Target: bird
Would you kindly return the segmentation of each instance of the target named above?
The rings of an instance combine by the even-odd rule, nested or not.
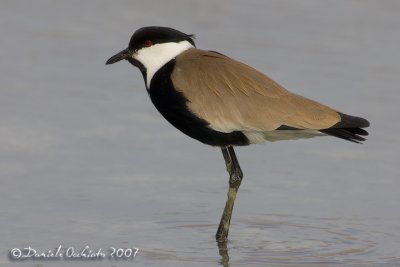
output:
[[[227,199],[215,237],[217,242],[227,242],[233,208],[237,193],[243,178],[243,174],[234,150],[234,146],[244,146],[282,140],[292,140],[322,136],[332,136],[356,143],[362,143],[369,132],[363,129],[370,125],[369,121],[363,118],[349,115],[289,91],[263,73],[243,63],[216,51],[198,49],[195,44],[193,34],[187,34],[173,28],[160,26],[147,26],[136,30],[131,37],[127,48],[116,54],[106,61],[107,65],[126,60],[139,69],[143,76],[146,89],[154,106],[169,123],[188,136],[208,145],[221,148],[222,153],[229,176],[229,186]]]

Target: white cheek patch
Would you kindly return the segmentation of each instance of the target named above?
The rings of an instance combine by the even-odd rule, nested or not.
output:
[[[140,62],[146,69],[147,76],[146,79],[146,86],[149,87],[152,78],[157,71],[168,62],[177,56],[184,51],[190,48],[193,48],[193,46],[190,42],[186,41],[182,41],[177,43],[173,42],[157,44],[153,45],[149,47],[145,47],[141,49],[136,53],[132,57]]]

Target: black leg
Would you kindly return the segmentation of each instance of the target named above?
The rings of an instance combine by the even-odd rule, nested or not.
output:
[[[230,224],[232,212],[236,195],[241,183],[243,176],[240,166],[235,154],[233,147],[229,146],[230,147],[225,147],[221,148],[224,157],[227,170],[230,176],[229,183],[229,190],[227,195],[228,197],[221,219],[216,235],[216,240],[219,242],[224,242],[227,240]]]

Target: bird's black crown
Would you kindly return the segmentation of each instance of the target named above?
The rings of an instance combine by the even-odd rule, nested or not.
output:
[[[186,41],[190,42],[194,47],[195,45],[193,39],[194,35],[190,34],[186,34],[177,30],[168,27],[152,26],[144,27],[137,30],[133,35],[130,40],[128,49],[132,51],[136,51],[146,46],[146,41],[150,41],[152,45],[160,43],[175,42]]]

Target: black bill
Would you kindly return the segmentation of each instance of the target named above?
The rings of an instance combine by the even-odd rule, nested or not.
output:
[[[128,49],[124,49],[107,60],[106,65],[112,64],[122,60],[125,59],[127,59],[130,55],[130,51]]]

